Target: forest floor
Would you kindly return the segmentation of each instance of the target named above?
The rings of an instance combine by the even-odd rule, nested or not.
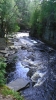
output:
[[[4,96],[0,94],[0,100],[17,100],[11,96],[12,95]]]

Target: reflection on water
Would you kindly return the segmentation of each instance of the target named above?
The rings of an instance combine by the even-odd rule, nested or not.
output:
[[[24,66],[22,66],[21,62],[17,62],[16,65],[16,73],[18,76],[18,77],[22,78],[26,78],[27,80],[27,74],[29,70],[29,68],[24,68]]]
[[[7,83],[8,83],[18,78],[21,78],[28,79],[27,74],[27,73],[29,70],[29,68],[24,68],[24,66],[22,66],[21,62],[16,62],[16,64],[14,65],[9,64],[6,70],[7,70],[6,79],[7,77]]]

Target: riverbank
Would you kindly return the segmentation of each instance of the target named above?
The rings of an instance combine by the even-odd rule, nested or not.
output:
[[[13,58],[14,60],[15,62],[15,58],[12,57],[12,59],[10,60],[9,57],[9,56],[13,55],[12,56],[14,55],[17,50],[18,49],[14,47],[14,43],[13,42],[12,43],[13,39],[13,36],[8,36],[8,40],[7,44],[5,38],[0,38],[0,57],[1,59],[5,59],[6,64],[7,63],[10,63],[11,60],[12,63]],[[23,100],[23,97],[18,93],[20,92],[16,92],[10,89],[5,86],[1,86],[0,89],[0,100]],[[12,42],[11,40],[10,42],[11,38],[12,40]]]
[[[46,40],[45,38],[41,37],[35,36],[30,33],[30,37],[35,40],[36,39],[37,41],[37,39],[45,43],[46,43],[46,45],[56,50],[56,43],[53,43],[53,41]]]
[[[0,87],[0,100],[24,100],[22,96],[21,97],[19,93],[9,89],[8,87],[4,86],[2,87]]]

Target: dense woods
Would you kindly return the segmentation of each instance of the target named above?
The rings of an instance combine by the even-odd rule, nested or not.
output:
[[[15,32],[20,30],[18,29],[23,30],[29,30],[30,28],[30,34],[31,36],[40,38],[50,42],[51,42],[51,40],[54,45],[56,42],[56,34],[55,36],[56,30],[56,0],[26,0],[28,1],[24,0],[9,0],[11,1],[7,0],[8,1],[4,0],[0,0],[0,37],[4,37],[4,35],[10,33]]]
[[[2,99],[0,100],[4,100],[4,95],[7,96],[8,94],[8,99],[5,100],[24,100],[25,97],[27,100],[56,100],[56,88],[55,90],[56,84],[56,45],[56,0],[0,0],[0,98],[2,93]],[[12,91],[11,89],[16,88],[14,87],[8,87],[7,86],[10,82],[15,81],[18,77],[18,81],[16,81],[15,86],[18,85],[18,89],[16,93],[15,90]],[[22,97],[20,96],[21,92],[23,94]],[[18,91],[20,91],[20,94],[18,94]],[[12,99],[9,98],[12,96]],[[46,45],[49,44],[50,46]],[[49,47],[52,46],[53,48]],[[26,92],[25,90],[26,88]],[[42,41],[44,42],[41,42]],[[6,83],[6,86],[5,85]]]
[[[55,44],[56,43],[55,39],[56,41],[56,0],[41,0],[43,1],[39,0],[41,1],[38,0],[33,0],[33,5],[34,3],[35,7],[32,17],[31,26],[31,30],[30,35],[36,37],[43,39],[46,41],[47,41],[52,44],[52,43]],[[38,1],[38,3],[36,2]]]
[[[30,15],[29,8],[30,0],[16,0],[16,4],[18,8],[19,12],[18,21],[20,28],[20,30],[25,30],[29,28],[29,23]]]
[[[28,10],[28,6],[29,0],[25,1],[27,0],[22,1],[24,0],[6,0],[8,1],[4,0],[0,0],[0,37],[4,37],[4,35],[9,33],[19,31],[20,27],[19,29],[19,25],[22,29],[22,26],[24,30],[24,27],[28,26],[29,22],[28,24],[29,20],[29,16],[28,12],[29,14]]]
[[[17,20],[18,16],[17,18],[18,14],[18,10],[16,4],[14,0],[6,0],[8,1],[4,0],[0,0],[0,37],[4,37],[5,33],[8,34],[10,31],[10,33],[14,31],[17,31],[19,28],[17,24]]]

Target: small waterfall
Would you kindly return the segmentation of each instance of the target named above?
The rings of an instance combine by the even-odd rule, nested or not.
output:
[[[48,71],[43,72],[39,71],[36,71],[31,78],[32,81],[35,82],[36,82],[34,86],[35,88],[35,86],[39,86],[43,84],[47,78],[47,75]]]

